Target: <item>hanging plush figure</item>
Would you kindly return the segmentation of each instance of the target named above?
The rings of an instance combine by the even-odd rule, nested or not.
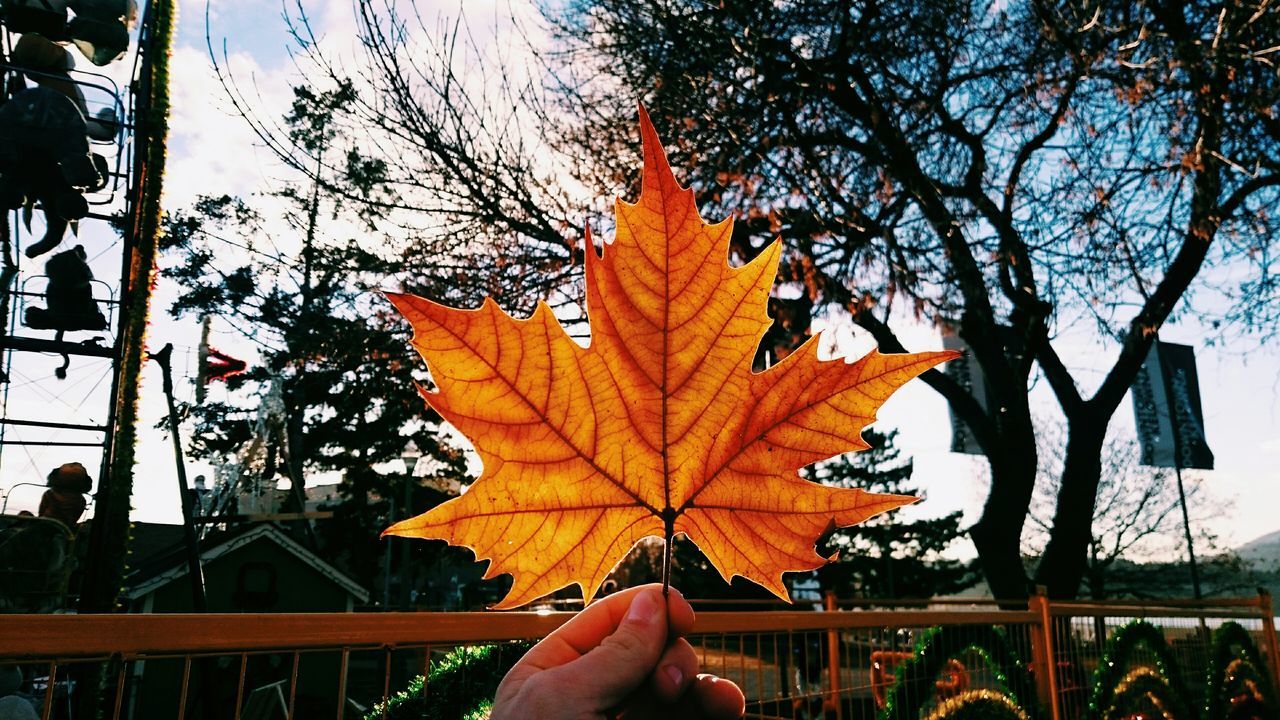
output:
[[[86,261],[86,253],[80,244],[73,248],[52,256],[46,264],[46,274],[49,281],[44,295],[49,308],[30,307],[26,310],[24,324],[34,329],[52,329],[62,331],[85,331],[102,330],[107,327],[107,322],[92,295],[93,274]]]
[[[39,516],[59,520],[71,528],[75,528],[87,505],[85,495],[92,489],[92,481],[83,465],[77,461],[63,464],[49,473],[46,484],[49,488],[42,497],[39,510]]]
[[[38,33],[55,39],[64,37],[67,23],[67,3],[63,0],[0,0],[0,11],[3,15],[4,23],[12,33]]]
[[[75,14],[67,26],[67,34],[84,56],[97,66],[104,66],[122,57],[129,48],[129,32],[137,18],[137,0],[72,0],[67,4]]]
[[[11,63],[27,71],[26,75],[39,86],[55,90],[72,100],[85,118],[87,134],[92,140],[111,141],[117,134],[119,127],[114,107],[103,107],[92,117],[88,110],[85,97],[80,85],[74,82],[68,72],[75,68],[74,58],[69,50],[39,34],[29,33],[19,38],[10,56]]]
[[[46,232],[41,239],[27,248],[26,256],[35,257],[51,250],[60,243],[70,221],[85,217],[89,209],[82,192],[103,188],[105,180],[105,160],[90,153],[84,119],[74,102],[65,95],[45,86],[22,90],[0,107],[0,209],[15,209],[38,202],[45,214]]]
[[[61,341],[65,332],[102,330],[107,327],[107,322],[92,295],[92,285],[93,275],[86,261],[86,254],[81,245],[54,255],[45,265],[48,282],[44,297],[49,308],[27,307],[23,324],[34,329],[52,329],[57,331],[56,339]],[[70,357],[64,354],[64,364],[54,372],[59,379],[65,379]]]

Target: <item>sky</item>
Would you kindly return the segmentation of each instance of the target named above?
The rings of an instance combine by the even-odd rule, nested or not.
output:
[[[254,97],[263,117],[278,116],[287,106],[290,83],[300,80],[279,6],[248,0],[222,0],[208,10],[198,3],[183,3],[172,62],[173,110],[164,203],[169,210],[186,207],[203,193],[250,195],[276,186],[288,173],[261,148],[247,126],[234,114],[212,70],[206,43],[206,24],[220,55],[225,46],[228,69]],[[1217,458],[1216,471],[1186,473],[1189,482],[1203,485],[1192,517],[1231,547],[1280,528],[1280,368],[1280,348],[1206,346],[1193,318],[1163,329],[1162,339],[1195,345],[1208,441]],[[961,509],[967,522],[977,521],[987,489],[985,459],[949,453],[950,423],[944,401],[918,380],[899,391],[883,408],[877,428],[898,428],[901,448],[915,459],[914,481],[926,500],[904,511],[933,517]],[[23,368],[8,400],[11,417],[57,415],[64,423],[105,421],[106,363],[75,359],[68,380],[58,383],[50,378],[56,359],[38,355],[37,365]],[[149,363],[142,376],[142,406],[133,516],[136,521],[175,522],[180,515],[170,436],[155,427],[163,421],[165,408],[158,368]],[[43,475],[60,462],[77,458],[96,473],[98,454],[91,449],[6,446],[0,461],[0,490],[9,491],[7,512],[36,508],[42,488],[31,486],[12,488],[17,483],[42,483]],[[173,342],[177,392],[190,399],[200,330],[196,319],[173,321],[165,311],[178,291],[162,277],[156,288],[149,341],[153,350]],[[1114,353],[1082,331],[1058,339],[1059,352],[1089,392],[1100,380]],[[350,0],[304,3],[329,48],[350,53],[355,42]],[[832,353],[857,356],[871,347],[871,339],[837,319],[814,326],[828,328],[822,344]],[[83,227],[78,241],[101,259],[93,266],[101,278],[111,276],[113,239],[99,228]],[[908,349],[925,350],[942,346],[936,329],[909,325],[900,332]],[[506,4],[466,3],[468,17],[490,27]],[[1043,380],[1032,391],[1037,414],[1056,417],[1052,398]],[[1133,435],[1133,414],[1127,399],[1112,421],[1112,433]],[[249,353],[225,327],[215,329],[214,345],[232,354]],[[421,2],[425,14],[455,15],[461,4]],[[209,466],[188,462],[188,475],[211,474]],[[214,387],[210,395],[216,400],[224,390]]]

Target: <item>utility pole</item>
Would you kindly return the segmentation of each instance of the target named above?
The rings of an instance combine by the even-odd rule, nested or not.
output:
[[[168,343],[158,352],[148,354],[149,359],[156,361],[161,366],[163,381],[163,389],[167,401],[170,430],[174,449],[177,475],[183,518],[183,523],[188,569],[191,585],[193,610],[200,613],[207,612],[205,589],[194,524],[194,514],[186,474],[184,458],[179,432],[179,422],[175,404],[171,368],[172,344]]]

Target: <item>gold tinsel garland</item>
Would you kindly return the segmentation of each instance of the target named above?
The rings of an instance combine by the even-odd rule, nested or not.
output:
[[[1131,717],[1134,707],[1123,708],[1122,703],[1130,704],[1137,699],[1145,700],[1148,708],[1157,714],[1158,720],[1179,720],[1167,706],[1165,700],[1160,695],[1171,696],[1173,691],[1166,678],[1157,670],[1149,667],[1137,667],[1126,674],[1116,686],[1112,704],[1103,715],[1104,719]],[[1158,688],[1164,688],[1162,693],[1152,692]]]
[[[990,690],[971,690],[940,702],[923,720],[951,720],[959,717],[961,713],[968,709],[974,709],[975,705],[981,704],[1004,714],[1004,717],[1020,720],[1028,720],[1028,716],[1017,704],[1004,694]],[[995,719],[1001,717],[987,713],[982,716]]]

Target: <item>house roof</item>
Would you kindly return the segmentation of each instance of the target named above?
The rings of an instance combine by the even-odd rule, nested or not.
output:
[[[173,553],[182,547],[184,536],[182,525],[138,522],[132,524],[129,546],[129,563],[132,568],[144,568],[154,564],[157,560]]]
[[[144,536],[151,536],[134,550],[136,570],[127,577],[122,595],[128,599],[138,599],[169,583],[187,576],[187,569],[182,542],[182,527],[178,525],[154,525],[141,534],[135,526],[135,543]],[[202,565],[260,539],[265,539],[275,543],[354,596],[357,601],[363,603],[368,601],[368,591],[318,556],[291,538],[276,525],[266,522],[240,526],[227,532],[206,539],[201,542],[200,556]],[[150,552],[162,538],[170,538],[163,552]]]

